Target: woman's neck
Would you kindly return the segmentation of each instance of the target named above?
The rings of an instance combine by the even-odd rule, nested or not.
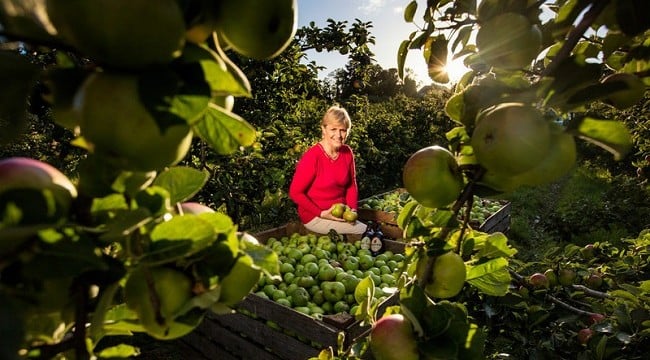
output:
[[[336,148],[327,144],[328,143],[324,141],[320,141],[321,146],[324,151],[330,158],[335,159],[339,156],[339,148]]]

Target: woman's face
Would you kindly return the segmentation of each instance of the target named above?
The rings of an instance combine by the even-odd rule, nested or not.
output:
[[[330,146],[334,149],[338,149],[342,145],[343,145],[347,136],[348,130],[347,126],[343,123],[338,122],[329,120],[322,128],[323,136],[323,140]]]

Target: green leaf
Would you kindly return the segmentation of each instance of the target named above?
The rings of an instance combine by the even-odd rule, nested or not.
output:
[[[156,68],[152,70],[141,72],[138,79],[138,93],[143,106],[152,114],[163,133],[168,127],[184,123],[190,124],[202,115],[208,107],[210,99],[210,90],[207,85],[187,82],[182,80],[179,75],[170,69]]]
[[[0,51],[0,81],[3,85],[0,88],[0,120],[0,144],[7,143],[11,141],[25,130],[27,125],[27,101],[34,85],[39,69],[28,61],[26,57],[20,55],[16,52],[10,51]]]
[[[122,211],[117,213],[114,218],[111,218],[106,224],[105,228],[106,232],[101,235],[100,239],[107,242],[116,241],[123,241],[125,237],[128,237],[140,229],[139,228],[154,220],[150,212],[145,208],[140,208],[130,211]]]
[[[96,354],[101,358],[107,359],[114,358],[131,358],[129,357],[140,355],[140,352],[138,348],[131,345],[123,344],[118,344],[118,345],[110,347],[105,348]]]
[[[485,244],[478,254],[479,257],[495,258],[504,257],[511,257],[518,253],[516,249],[509,247],[507,243],[508,241],[507,237],[503,233],[498,232],[492,233],[487,236]]]
[[[162,215],[169,211],[171,207],[171,203],[169,200],[169,192],[164,188],[156,186],[151,186],[137,193],[135,198],[138,208],[146,208],[152,216],[157,217]]]
[[[90,337],[96,344],[105,334],[103,327],[103,325],[116,293],[120,286],[118,282],[109,285],[101,291],[97,305],[92,315],[92,316],[88,332]]]
[[[410,23],[412,22],[418,7],[417,1],[413,0],[407,6],[404,11],[404,18],[405,22]]]
[[[496,258],[477,265],[467,265],[467,274],[466,281],[477,288],[480,291],[488,295],[497,296],[502,296],[507,293],[511,278],[507,269],[508,261],[504,258]]]
[[[280,262],[277,254],[269,248],[262,245],[246,244],[243,251],[253,259],[253,263],[257,266],[262,269],[262,271],[270,276],[276,275],[280,275],[280,268],[279,266]]]
[[[445,105],[445,112],[450,118],[452,120],[462,124],[462,121],[461,121],[465,105],[464,93],[460,92],[455,94],[450,98],[447,101]]]
[[[203,171],[188,167],[176,166],[167,169],[158,175],[156,179],[154,180],[153,185],[161,187],[167,190],[170,195],[170,202],[174,204],[188,200],[198,193],[207,182],[209,178],[209,174],[205,171]]]
[[[172,261],[193,254],[209,246],[216,238],[214,227],[208,222],[195,215],[184,215],[180,216],[176,216],[171,219],[156,226],[152,231],[150,236],[151,240],[151,245],[144,257],[145,261],[159,263]]]
[[[398,73],[398,74],[400,78],[404,78],[404,67],[407,55],[410,42],[409,40],[405,40],[400,43],[400,44],[397,55]]]
[[[470,25],[468,25],[461,28],[460,29],[452,45],[451,50],[455,52],[455,50],[459,44],[463,45],[463,50],[470,38],[472,32],[474,28]]]
[[[194,130],[199,137],[207,143],[214,150],[218,153],[224,155],[232,154],[242,146],[249,146],[253,144],[256,138],[255,128],[239,116],[231,112],[228,112],[214,104],[210,104],[205,115],[201,121],[194,125]]]
[[[623,122],[614,120],[598,119],[587,116],[578,119],[571,123],[568,130],[575,135],[583,139],[593,143],[612,153],[614,156],[615,160],[620,160],[633,148],[633,141],[630,133]]]

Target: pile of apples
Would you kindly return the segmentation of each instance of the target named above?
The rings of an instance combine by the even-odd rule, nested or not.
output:
[[[372,257],[370,250],[361,248],[361,241],[352,243],[333,239],[327,235],[320,236],[312,234],[303,235],[294,234],[280,238],[268,238],[266,245],[279,255],[281,279],[263,275],[254,294],[292,308],[299,312],[315,317],[340,313],[354,314],[358,305],[366,296],[365,288],[357,287],[362,280],[369,277],[374,285],[374,300],[382,302],[395,291],[396,282],[405,267],[404,254],[387,251]]]
[[[470,223],[479,225],[486,221],[488,218],[498,212],[504,205],[503,201],[501,200],[484,199],[474,195],[472,210],[470,214]]]

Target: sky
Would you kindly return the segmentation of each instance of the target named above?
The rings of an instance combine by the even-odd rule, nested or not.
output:
[[[298,27],[307,26],[312,20],[318,28],[326,28],[328,18],[338,21],[347,21],[348,30],[357,18],[363,22],[372,22],[371,34],[375,37],[375,45],[370,47],[379,65],[384,69],[397,68],[397,54],[400,43],[408,38],[410,33],[418,30],[415,24],[405,22],[403,15],[404,11],[410,0],[298,0]],[[348,57],[335,53],[308,51],[307,55],[310,61],[315,61],[319,65],[328,68],[319,74],[320,79],[326,76],[334,70],[344,67]],[[420,50],[410,50],[407,56],[405,67],[413,70],[420,85],[429,85],[431,81],[427,75],[427,68]],[[427,1],[419,0],[419,10],[416,14],[415,21],[422,27],[422,13]]]

